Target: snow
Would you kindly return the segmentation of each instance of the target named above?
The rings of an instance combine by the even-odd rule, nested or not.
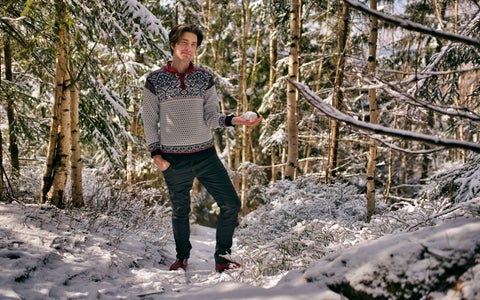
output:
[[[194,299],[198,300],[229,299],[353,299],[366,295],[387,299],[480,299],[480,224],[478,191],[471,199],[453,200],[457,204],[439,212],[440,198],[417,204],[398,204],[393,210],[378,202],[377,213],[370,223],[365,223],[365,197],[349,184],[322,185],[314,176],[302,177],[295,181],[280,181],[262,189],[263,205],[243,218],[236,232],[233,254],[242,264],[244,268],[219,274],[214,272],[215,229],[193,224],[191,240],[193,246],[188,271],[167,271],[175,256],[170,224],[170,209],[162,204],[146,205],[114,183],[110,185],[95,180],[103,180],[102,175],[85,171],[86,208],[61,210],[51,206],[35,204],[29,201],[0,202],[0,299]],[[474,159],[471,164],[457,167],[456,181],[476,184],[480,168]],[[22,175],[35,180],[25,181],[24,189],[30,189],[39,179],[30,173]],[[471,186],[460,186],[470,192],[460,194],[466,197],[473,194]],[[441,182],[448,180],[439,174],[436,178]],[[426,185],[425,190],[436,188]]]

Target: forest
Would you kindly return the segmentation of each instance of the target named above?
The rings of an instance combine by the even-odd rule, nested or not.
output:
[[[3,196],[12,197],[16,192],[15,175],[23,165],[44,161],[44,175],[39,200],[60,206],[84,206],[80,179],[83,168],[95,168],[131,186],[159,184],[146,150],[140,116],[144,77],[168,60],[167,31],[172,25],[185,22],[199,24],[206,34],[206,41],[199,50],[195,62],[210,68],[216,76],[224,113],[240,115],[252,109],[265,117],[265,122],[253,130],[243,128],[215,133],[217,151],[223,158],[242,197],[244,214],[255,208],[255,186],[314,173],[325,182],[345,181],[362,188],[375,199],[388,203],[415,197],[417,186],[445,165],[467,161],[470,155],[478,153],[479,81],[478,3],[474,1],[410,1],[401,4],[382,0],[374,10],[387,17],[383,19],[369,13],[370,8],[356,1],[308,1],[304,3],[291,3],[287,1],[193,1],[108,1],[104,3],[83,1],[2,1],[2,120]],[[318,99],[357,121],[383,126],[395,132],[368,130],[319,110],[295,89],[291,80],[303,83]],[[61,108],[66,93],[72,106],[68,123],[71,128],[66,139],[57,107]],[[65,193],[68,174],[72,176],[70,194]],[[62,90],[54,82],[64,80]]]
[[[349,219],[352,215],[371,229],[386,214],[391,218],[409,218],[407,211],[415,211],[416,217],[395,228],[409,231],[432,224],[432,219],[464,208],[474,220],[479,217],[480,175],[480,2],[473,0],[336,1],[266,0],[177,0],[0,0],[0,160],[1,164],[0,203],[18,203],[58,209],[64,214],[88,214],[87,224],[95,224],[103,214],[117,213],[132,201],[150,214],[167,215],[169,200],[162,173],[153,165],[145,140],[141,115],[145,77],[170,59],[168,32],[177,23],[196,23],[205,33],[204,42],[197,51],[194,63],[206,67],[214,74],[222,113],[239,115],[252,110],[265,118],[257,127],[236,126],[232,129],[214,130],[215,148],[226,167],[242,202],[239,226],[252,229],[265,221],[278,236],[298,222],[311,229],[312,240],[328,237],[312,227],[325,225],[321,220],[327,213]],[[281,236],[284,250],[266,247],[262,255],[280,255],[283,261],[277,266],[258,266],[256,276],[277,275],[294,267],[303,267],[331,251],[331,245],[299,262],[302,251],[286,259],[292,236]],[[215,227],[218,207],[198,181],[192,188],[192,224]],[[253,237],[240,233],[239,242],[249,243],[272,239],[263,233]],[[396,230],[383,222],[382,234],[361,233],[362,239],[372,239]],[[270,214],[274,211],[283,214],[281,222]],[[337,246],[357,243],[344,238]],[[473,255],[478,260],[479,239]],[[330,192],[332,204],[322,198]],[[310,207],[310,212],[303,211],[299,206]],[[258,250],[246,247],[252,253]]]

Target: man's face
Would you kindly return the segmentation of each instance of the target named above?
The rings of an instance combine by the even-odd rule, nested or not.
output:
[[[173,51],[173,55],[175,59],[178,59],[184,61],[191,61],[196,51],[197,47],[197,38],[196,34],[189,32],[184,32],[176,44],[171,46]]]

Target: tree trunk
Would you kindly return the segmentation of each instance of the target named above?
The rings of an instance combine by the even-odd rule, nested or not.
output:
[[[1,127],[0,128],[0,201],[3,201],[3,194],[4,190],[3,179],[4,170],[3,165],[3,141]],[[0,75],[0,86],[1,86],[2,80]],[[1,75],[1,63],[0,65],[0,73]]]
[[[135,161],[134,156],[135,148],[134,141],[128,140],[127,144],[126,163],[126,170],[127,184],[130,188],[135,183],[136,179],[135,172]],[[138,109],[135,104],[132,104],[130,108],[131,121],[130,126],[130,134],[132,137],[136,136],[137,128],[137,123],[136,114]]]
[[[276,150],[275,145],[272,145],[271,148],[271,182],[272,184],[276,182],[276,169],[275,165],[276,159]]]
[[[321,51],[321,57],[320,59],[317,77],[316,91],[320,90],[322,81],[322,77],[324,62],[327,47],[328,39],[328,34],[330,30],[329,26],[330,24],[330,1],[327,1],[327,6],[326,10],[327,14],[324,21],[322,26],[323,28],[322,35],[323,35]]]
[[[367,200],[367,222],[370,222],[375,210],[375,178],[377,154],[377,141],[371,137],[370,141],[369,152],[369,156],[367,164],[366,176]],[[369,72],[369,79],[373,82],[375,77],[376,69],[376,57],[378,33],[378,21],[376,17],[372,16],[371,15],[369,48],[368,66]],[[370,123],[374,124],[378,124],[378,115],[376,95],[376,89],[369,89],[368,93],[370,110]],[[377,4],[376,0],[370,0],[370,8],[373,10],[377,10]]]
[[[322,27],[323,27],[323,33],[321,56],[319,64],[316,88],[316,91],[320,90],[320,89],[322,85],[322,76],[325,57],[327,47],[328,37],[329,28],[330,13],[331,9],[330,8],[330,1],[327,1],[327,6],[326,10],[327,14],[325,18],[325,21]],[[328,161],[327,163],[327,167],[325,166],[325,162],[322,162],[322,170],[325,170],[325,168],[328,168]],[[325,174],[328,174],[328,171],[326,171]]]
[[[130,188],[136,181],[136,171],[135,173],[136,165],[135,160],[137,149],[136,149],[134,140],[138,135],[138,112],[137,97],[132,97],[129,110],[130,118],[130,135],[132,138],[127,141],[126,166],[127,183]],[[138,48],[135,52],[135,62],[140,63],[144,63],[144,57]]]
[[[391,191],[391,187],[393,175],[392,164],[393,166],[393,151],[390,147],[388,150],[387,172],[388,176],[387,174],[386,186],[384,196],[384,202],[387,203],[389,202],[390,193]],[[393,128],[397,129],[397,115],[393,115]],[[394,142],[392,139],[392,143]]]
[[[269,68],[269,82],[268,89],[272,88],[277,78],[276,66],[278,53],[277,48],[277,31],[275,25],[275,20],[272,15],[270,13],[269,24],[270,33],[269,38],[269,63],[270,61]]]
[[[2,140],[3,142],[1,129],[0,127],[0,202],[3,201],[4,187],[3,182],[3,175],[4,171],[3,166],[3,145]]]
[[[65,194],[70,162],[71,138],[71,112],[70,77],[67,68],[67,51],[69,43],[67,29],[68,23],[66,4],[60,0],[56,0],[55,4],[57,31],[56,51],[57,63],[56,61],[55,95],[47,157],[46,166],[44,172],[44,177],[42,183],[40,199],[40,203],[50,203],[60,208],[65,208]]]
[[[299,154],[298,149],[298,137],[297,114],[297,106],[298,92],[292,84],[288,81],[287,90],[287,127],[288,149],[288,155],[285,175],[287,179],[293,180],[296,178],[298,170],[298,158]],[[291,0],[290,23],[290,32],[291,30],[289,59],[288,76],[290,80],[299,81],[299,51],[301,31],[301,0]]]
[[[75,81],[71,87],[70,93],[71,97],[71,167],[71,193],[72,197],[71,204],[72,207],[84,207],[83,192],[83,185],[82,174],[83,166],[81,154],[80,136],[79,123],[79,100],[78,85]]]
[[[277,31],[275,25],[275,20],[272,13],[270,14],[269,21],[269,28],[270,32],[269,37],[269,80],[268,89],[271,89],[277,79],[278,75],[276,71],[276,64],[278,55],[277,46],[278,42],[277,35]],[[276,174],[276,170],[275,166],[276,162],[276,149],[275,145],[271,145],[271,166],[272,164],[271,173],[271,181],[273,184],[276,180],[277,175]]]
[[[240,71],[240,78],[238,95],[237,116],[248,110],[249,105],[246,93],[247,85],[247,54],[248,40],[250,25],[250,0],[242,0],[242,31],[240,47],[241,58]],[[247,158],[248,146],[247,130],[246,126],[242,126],[242,130],[240,131],[240,128],[236,128],[236,141],[235,164],[235,170],[237,170],[240,165],[240,161],[244,162]],[[246,207],[246,187],[248,171],[243,169],[241,179],[242,177],[241,186],[240,185],[240,180],[238,177],[236,183],[240,190],[240,196],[242,205],[241,208],[244,214]],[[241,131],[243,132],[243,139],[240,139],[240,135]]]
[[[338,39],[338,57],[335,76],[332,106],[340,110],[343,102],[343,93],[341,89],[343,84],[346,49],[347,40],[349,33],[349,6],[343,1],[342,7],[341,18]],[[336,171],[338,159],[339,127],[339,123],[334,118],[330,122],[330,135],[328,168],[326,174],[326,182],[330,182],[336,175]]]
[[[10,157],[12,169],[14,174],[18,175],[19,169],[19,152],[17,143],[17,139],[15,127],[14,98],[7,97],[6,101],[7,105],[6,109],[8,122],[9,143],[9,147]],[[5,38],[4,52],[5,66],[5,79],[8,81],[13,82],[12,60],[12,56],[10,39],[7,35]]]

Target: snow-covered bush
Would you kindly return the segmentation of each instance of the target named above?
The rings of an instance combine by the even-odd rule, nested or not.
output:
[[[467,201],[480,196],[480,155],[472,155],[465,164],[443,171],[431,177],[429,183],[424,190],[424,194],[428,194],[428,199],[437,201],[445,206]]]
[[[265,203],[262,196],[264,187],[268,185],[268,180],[267,175],[264,168],[262,168],[256,164],[249,162],[243,162],[239,167],[240,174],[243,178],[245,170],[248,177],[247,178],[247,187],[246,194],[247,202],[246,207],[249,212],[254,210],[260,205]]]
[[[243,254],[243,260],[253,284],[262,284],[261,279],[265,276],[277,275],[288,270],[308,267],[310,263],[338,250],[351,247],[362,241],[376,239],[387,234],[418,230],[420,228],[442,223],[447,219],[454,219],[460,217],[478,217],[480,210],[480,198],[476,198],[460,203],[444,206],[444,198],[440,197],[427,198],[428,194],[412,202],[399,202],[387,208],[383,202],[376,202],[376,212],[370,223],[366,223],[366,198],[352,185],[338,183],[326,186],[316,176],[300,177],[295,181],[280,181],[264,189],[262,194],[264,205],[244,217],[236,234],[238,246]],[[472,165],[466,165],[457,172],[456,179],[471,191],[476,189],[472,186],[480,171],[473,171]]]
[[[158,201],[157,198],[162,197],[159,193],[158,189],[150,188],[143,186],[126,186],[123,181],[110,177],[91,169],[86,169],[84,172],[84,197],[85,207],[78,210],[71,210],[70,213],[75,217],[82,216],[80,220],[80,224],[88,224],[88,230],[94,232],[106,230],[110,240],[113,243],[122,241],[125,237],[133,234],[138,236],[145,240],[153,240],[164,245],[170,242],[166,236],[170,236],[171,228],[169,211],[169,207],[161,204],[162,201]]]
[[[244,262],[248,267],[253,279],[262,275],[274,275],[280,272],[297,268],[305,267],[314,260],[324,256],[326,252],[333,251],[339,245],[343,244],[347,246],[355,244],[358,239],[356,236],[361,232],[364,225],[366,201],[364,195],[359,195],[356,188],[351,185],[338,183],[330,185],[321,184],[316,176],[306,176],[293,181],[279,181],[269,187],[265,188],[262,195],[265,204],[243,218],[236,235],[239,245],[248,255]],[[379,209],[385,209],[380,202],[378,204]],[[371,235],[366,230],[364,234]]]
[[[87,234],[105,235],[109,243],[113,245],[120,243],[129,236],[135,235],[146,244],[155,244],[161,250],[167,243],[172,243],[171,234],[170,208],[162,203],[163,194],[161,190],[143,185],[128,186],[121,180],[113,177],[97,169],[83,168],[83,193],[85,206],[79,209],[73,209],[59,210],[63,216],[62,222],[67,222],[61,226],[69,226],[73,230]],[[31,163],[22,167],[20,176],[17,180],[24,182],[15,193],[15,200],[25,204],[37,204],[40,191],[40,184],[43,162],[33,160]],[[58,211],[46,204],[42,209],[46,211]],[[55,212],[55,216],[60,215]]]
[[[411,231],[419,229],[422,227],[434,225],[441,223],[446,219],[453,219],[461,216],[472,217],[480,217],[480,156],[472,156],[467,163],[452,168],[444,171],[430,178],[428,183],[422,188],[419,194],[420,196],[412,201],[406,201],[398,202],[391,206],[389,210],[381,215],[374,215],[371,222],[370,226],[376,226],[382,234],[393,233],[401,231]]]

